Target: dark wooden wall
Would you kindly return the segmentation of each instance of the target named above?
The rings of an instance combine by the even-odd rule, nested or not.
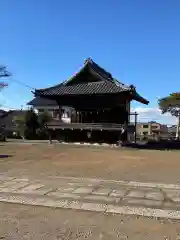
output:
[[[128,99],[128,95],[123,93],[119,94],[115,94],[111,95],[112,94],[98,95],[90,95],[68,96],[54,97],[54,98],[60,106],[63,105],[71,106],[77,109],[77,110],[96,109],[111,108],[116,106],[125,105],[126,100]]]

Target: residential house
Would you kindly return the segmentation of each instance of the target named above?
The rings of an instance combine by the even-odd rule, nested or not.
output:
[[[5,115],[6,111],[1,109],[0,110],[0,118],[4,113]]]
[[[167,125],[158,123],[159,122],[150,121],[152,122],[144,122],[144,123],[142,122],[137,124],[136,128],[137,136],[163,136],[168,135],[168,129]]]
[[[175,137],[176,136],[177,126],[175,125],[173,125],[168,128],[168,132],[171,137]]]
[[[24,114],[25,114],[26,111],[20,110],[11,110],[4,113],[4,114],[0,116],[0,126],[4,128],[6,132],[7,136],[10,136],[14,133],[12,132],[17,132],[16,123],[15,125],[14,119],[15,117],[20,116]]]
[[[136,128],[137,137],[138,136],[144,136],[151,135],[151,125],[147,122],[140,122],[142,123],[137,123]]]

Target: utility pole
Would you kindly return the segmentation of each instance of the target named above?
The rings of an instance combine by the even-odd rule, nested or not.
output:
[[[7,77],[8,77],[12,75],[8,72],[6,67],[4,66],[0,66],[0,78]],[[4,82],[0,82],[0,90],[7,86],[8,86],[8,84]]]
[[[11,75],[7,70],[5,66],[0,66],[0,78],[7,77],[9,77]],[[2,139],[3,137],[3,141],[6,141],[6,138],[5,125],[4,125],[0,127],[0,133]],[[7,86],[8,86],[8,84],[4,82],[0,82],[0,90]]]
[[[135,132],[134,133],[135,139],[134,140],[136,144],[137,136],[137,119],[138,113],[136,112],[134,113],[135,117]]]
[[[0,66],[0,77],[7,77],[11,76],[10,72],[8,72],[6,67],[4,66]]]

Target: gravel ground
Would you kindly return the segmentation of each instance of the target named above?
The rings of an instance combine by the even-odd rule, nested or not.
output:
[[[51,209],[53,208],[37,207],[27,206],[15,204],[6,204],[0,203],[0,239],[12,240],[28,239],[37,240],[41,239],[48,240],[73,240],[77,239],[81,240],[85,239],[98,240],[96,239],[107,240],[113,240],[118,239],[123,240],[127,239],[140,240],[140,239],[147,240],[161,240],[180,239],[180,222],[176,221],[151,219],[147,218],[139,217],[116,215],[89,212],[85,212],[69,210]]]
[[[161,182],[169,184],[170,183],[180,184],[180,164],[179,151],[163,151],[151,150],[117,149],[89,147],[77,147],[53,144],[52,145],[44,144],[36,144],[32,145],[22,144],[4,144],[0,146],[0,173],[14,176],[36,176],[40,177],[53,176],[58,176],[81,177],[123,180],[146,182]]]

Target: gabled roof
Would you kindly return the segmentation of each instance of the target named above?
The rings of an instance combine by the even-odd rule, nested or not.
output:
[[[56,95],[60,96],[65,95],[77,95],[96,94],[115,93],[123,92],[125,91],[129,91],[129,89],[127,89],[120,87],[115,84],[111,83],[113,82],[99,81],[101,82],[91,82],[79,84],[70,85],[66,86],[65,85],[60,87],[54,87],[47,89],[42,90],[38,90],[38,92],[41,96],[41,93],[43,96]]]
[[[124,92],[128,92],[131,94],[132,98],[143,103],[148,104],[149,102],[138,94],[133,86],[128,86],[124,84],[113,78],[111,74],[105,70],[95,63],[92,59],[88,58],[84,63],[82,67],[76,74],[66,81],[63,82],[59,84],[48,88],[35,90],[35,96],[47,97],[56,96],[84,95],[105,94],[114,94]]]
[[[66,81],[62,83],[65,85],[68,85],[73,83],[73,82],[83,71],[88,70],[88,72],[92,74],[93,75],[95,76],[93,77],[98,77],[96,78],[103,81],[107,80],[105,81],[113,81],[113,78],[111,74],[102,68],[98,65],[90,58],[86,59],[88,60],[85,60],[84,64],[80,69],[79,71]],[[88,81],[83,81],[86,82]]]

